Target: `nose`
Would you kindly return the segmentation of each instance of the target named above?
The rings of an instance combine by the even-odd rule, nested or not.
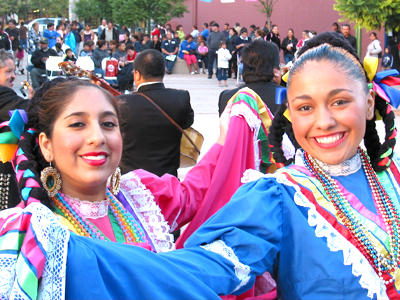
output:
[[[90,130],[88,131],[88,135],[87,140],[88,144],[92,145],[97,146],[105,144],[106,140],[106,138],[104,134],[103,129],[97,122],[94,122],[94,123],[90,125]]]
[[[328,130],[334,127],[337,124],[334,114],[330,108],[326,106],[322,106],[317,108],[315,124],[318,129],[324,130]]]

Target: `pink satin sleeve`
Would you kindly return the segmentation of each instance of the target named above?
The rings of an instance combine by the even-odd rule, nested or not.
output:
[[[165,174],[161,178],[144,170],[135,170],[134,172],[140,177],[141,181],[154,196],[156,202],[159,206],[166,220],[173,230],[183,226],[192,220],[206,195],[212,179],[213,174],[221,152],[224,147],[219,144],[214,144],[198,164],[189,171],[185,178],[181,183],[177,178],[169,174]]]

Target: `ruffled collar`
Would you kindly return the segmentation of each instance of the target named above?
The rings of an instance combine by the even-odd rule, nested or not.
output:
[[[74,198],[64,194],[62,194],[62,195],[66,201],[70,204],[75,211],[75,212],[80,213],[83,217],[91,219],[96,219],[101,218],[107,215],[108,213],[109,201],[108,199],[100,201],[97,201],[93,202],[85,200],[81,200],[77,198]]]
[[[356,173],[362,166],[361,158],[358,152],[356,155],[340,164],[336,165],[330,165],[322,162],[314,158],[322,169],[330,176],[345,176]],[[299,148],[296,153],[295,160],[295,164],[300,166],[305,167],[304,158],[305,151]]]

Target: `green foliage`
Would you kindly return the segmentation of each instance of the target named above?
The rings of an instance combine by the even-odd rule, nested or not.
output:
[[[184,13],[189,12],[186,5],[184,4],[184,0],[109,0],[112,11],[113,18],[117,23],[131,26],[142,21],[151,19],[155,22],[165,23],[165,22],[174,18],[178,18],[183,17]]]
[[[68,0],[14,0],[12,1],[4,1],[0,7],[0,15],[8,15],[14,13],[18,15],[24,15],[24,11],[25,12],[29,10],[38,10],[38,9],[42,11],[43,17],[59,17],[68,15],[68,4],[69,4]]]
[[[112,20],[112,13],[110,9],[108,0],[80,0],[75,3],[75,8],[74,12],[75,12],[79,19],[85,20],[94,19],[100,20],[101,19]]]
[[[385,25],[387,29],[400,29],[400,0],[336,0],[337,4],[334,5],[334,9],[338,11],[344,17],[339,21],[345,21],[356,22],[356,27],[364,27],[369,30],[380,29]]]
[[[257,0],[261,3],[257,5],[255,5],[261,13],[266,15],[267,16],[268,26],[269,31],[271,27],[270,20],[270,19],[272,15],[274,5],[280,0]]]

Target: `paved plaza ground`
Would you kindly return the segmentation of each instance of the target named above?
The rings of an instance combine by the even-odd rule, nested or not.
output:
[[[219,134],[219,125],[218,104],[219,94],[226,89],[232,89],[236,87],[236,80],[228,79],[228,87],[219,87],[218,82],[214,75],[212,79],[207,79],[207,75],[203,74],[192,75],[188,74],[173,74],[171,75],[166,75],[164,79],[165,86],[169,88],[182,89],[189,90],[191,97],[191,104],[195,113],[194,123],[192,127],[199,131],[204,137],[204,143],[202,149],[200,158],[205,154],[210,147],[216,142]],[[20,94],[21,82],[26,79],[26,75],[18,75],[15,81],[14,90]],[[384,137],[384,132],[382,122],[378,120],[377,125],[381,137]],[[182,178],[184,177],[189,168],[179,169],[179,177]],[[396,116],[396,122],[397,126],[400,126],[400,116]],[[396,146],[397,150],[399,151],[399,146]]]

